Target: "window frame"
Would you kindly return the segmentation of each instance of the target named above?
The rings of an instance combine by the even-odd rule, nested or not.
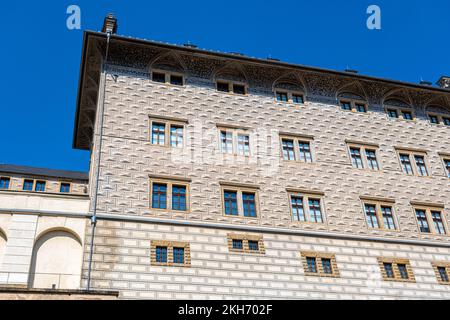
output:
[[[0,191],[11,190],[11,187],[12,181],[11,177],[5,176],[0,176],[0,179],[5,180],[9,181],[8,182],[7,184],[8,186],[9,187],[5,188],[0,189]]]
[[[354,169],[362,170],[366,170],[374,172],[382,171],[382,164],[380,158],[379,146],[375,144],[371,144],[359,142],[348,140],[346,140],[347,148],[347,153],[349,158],[350,164]],[[355,148],[359,149],[363,168],[358,168],[353,165],[353,160],[351,150],[351,149]],[[369,163],[367,155],[367,151],[374,151],[378,169],[372,169],[369,165]]]
[[[426,235],[445,236],[449,236],[449,228],[447,222],[447,216],[445,211],[445,207],[441,206],[421,204],[419,203],[411,203],[413,210],[416,223],[419,234]],[[425,211],[425,215],[427,223],[428,223],[428,227],[430,231],[429,233],[423,232],[420,229],[419,221],[417,217],[417,210]],[[434,220],[431,212],[440,212],[443,226],[444,230],[444,234],[437,232],[434,224]]]
[[[64,194],[72,193],[72,189],[73,185],[71,182],[65,181],[60,181],[59,184],[59,193]],[[69,185],[69,191],[67,192],[62,192],[61,189],[63,184]]]
[[[153,69],[155,70],[151,70],[150,79],[152,82],[161,85],[167,85],[177,87],[185,87],[186,85],[186,78],[185,74],[177,72],[167,71],[159,69]],[[153,74],[155,73],[164,74],[165,78],[165,82],[161,82],[155,81],[153,79]],[[178,85],[171,83],[171,77],[173,76],[182,77],[182,84]]]
[[[321,225],[326,225],[327,223],[324,197],[325,199],[325,194],[320,192],[315,192],[303,190],[287,189],[291,222],[296,223],[304,224]],[[302,198],[303,212],[305,217],[305,221],[297,220],[294,219],[294,211],[292,205],[292,197]],[[320,200],[320,206],[322,222],[315,222],[311,217],[309,200]]]
[[[381,199],[377,199],[366,197],[360,197],[362,205],[362,210],[366,226],[369,230],[373,230],[393,232],[400,232],[401,230],[398,220],[397,215],[397,211],[395,206],[396,204],[395,200]],[[367,219],[366,209],[366,205],[370,205],[375,206],[375,211],[378,227],[378,228],[371,227],[368,222]],[[394,229],[390,229],[386,227],[382,210],[382,207],[391,207],[391,212],[392,218],[394,225]]]
[[[435,272],[436,278],[438,283],[442,285],[450,285],[450,262],[442,261],[433,261],[432,264],[433,269]],[[445,268],[446,273],[448,278],[449,278],[449,281],[443,281],[441,277],[441,275],[439,271],[439,268]]]
[[[377,259],[383,281],[396,282],[402,282],[415,283],[416,281],[414,273],[409,260],[405,259],[389,257],[378,257]],[[385,262],[387,264],[392,264],[393,274],[393,278],[388,277],[384,266]],[[402,277],[399,270],[398,265],[405,265],[408,278],[406,279]]]
[[[366,101],[360,99],[356,99],[348,98],[343,97],[338,99],[338,104],[341,111],[350,112],[361,114],[367,114],[369,111],[369,103]],[[345,103],[350,104],[350,110],[343,109],[341,105]],[[356,105],[360,105],[364,106],[365,111],[363,112],[358,111]]]
[[[411,122],[415,122],[417,119],[416,114],[413,108],[409,108],[403,107],[393,106],[389,105],[384,107],[385,111],[385,113],[388,119],[393,119],[406,121]],[[397,117],[395,118],[389,116],[389,110],[395,110],[397,114]],[[404,112],[408,112],[411,113],[412,119],[408,119],[404,118],[403,114]]]
[[[183,267],[187,268],[191,267],[191,258],[190,243],[186,242],[175,241],[159,240],[151,240],[150,251],[150,262],[151,266],[172,267]],[[167,262],[156,262],[156,247],[163,247],[167,248]],[[174,248],[184,248],[184,256],[183,263],[174,263]]]
[[[450,179],[450,154],[448,154],[440,153],[441,158],[444,169],[445,175],[446,176]],[[449,162],[449,166],[447,168],[446,161],[448,161]]]
[[[262,235],[248,234],[227,233],[227,240],[229,252],[234,253],[256,254],[263,255],[265,254],[265,249],[264,240]],[[238,240],[242,241],[243,247],[242,249],[237,249],[233,247],[233,240]],[[258,250],[250,250],[249,245],[249,241],[253,241],[258,243]]]
[[[173,177],[166,177],[168,178],[150,176],[149,185],[149,209],[153,211],[167,212],[174,213],[180,213],[185,214],[191,212],[190,195],[190,180]],[[167,188],[166,195],[166,208],[153,208],[153,188],[154,184],[165,184]],[[177,210],[173,209],[173,186],[179,186],[186,187],[186,210]]]
[[[436,126],[449,127],[450,125],[450,124],[446,124],[446,120],[443,119],[450,119],[450,114],[447,114],[435,112],[428,112],[426,113],[428,121],[431,125]],[[431,117],[436,117],[438,121],[438,123],[434,123],[431,121]]]
[[[253,156],[252,147],[254,143],[252,133],[251,135],[250,129],[245,128],[233,127],[229,127],[222,125],[217,125],[219,145],[219,150],[222,155],[236,156],[238,157],[249,158]],[[222,132],[225,132],[226,134],[231,133],[232,151],[231,153],[224,151],[222,143]],[[239,154],[239,136],[248,136],[248,154],[242,153],[244,154]],[[245,147],[244,150],[245,151]]]
[[[235,218],[259,220],[261,213],[260,209],[259,192],[259,187],[253,186],[249,186],[241,185],[226,183],[220,183],[221,200],[222,210],[222,216],[229,218]],[[248,216],[244,216],[243,193],[255,193],[255,212],[256,216],[254,217]],[[236,200],[237,204],[237,215],[230,215],[226,214],[225,205],[225,191],[236,192],[237,196]]]
[[[220,79],[216,79],[215,82],[215,86],[216,92],[233,95],[240,96],[248,96],[249,92],[249,88],[248,84],[244,82],[228,80]],[[218,83],[227,84],[228,84],[228,91],[222,91],[218,90]],[[236,93],[234,89],[235,84],[236,85],[245,87],[244,88],[244,94]]]
[[[292,135],[281,133],[279,134],[280,140],[279,139],[280,146],[280,150],[282,161],[289,162],[295,162],[300,163],[311,164],[316,162],[315,148],[314,141],[314,137],[310,136],[300,135]],[[284,155],[283,140],[293,140],[294,155],[294,159],[285,159]],[[300,149],[300,143],[309,143],[309,151],[311,159],[311,162],[301,160]]]
[[[300,252],[300,256],[302,263],[305,275],[308,276],[322,277],[331,278],[340,278],[340,274],[335,254],[304,251]],[[332,273],[328,273],[324,272],[322,259],[330,260],[331,264]],[[314,258],[316,265],[316,272],[310,272],[308,267],[307,258]]]
[[[401,172],[405,175],[409,176],[413,176],[425,178],[428,177],[432,177],[432,173],[430,169],[431,168],[428,157],[428,151],[415,150],[406,148],[396,148],[397,157]],[[424,163],[427,175],[423,175],[419,174],[419,172],[416,161],[416,156],[422,156],[424,159]],[[408,155],[411,166],[412,174],[409,174],[404,170],[401,158],[401,155]]]
[[[274,99],[275,103],[280,104],[284,104],[284,105],[288,104],[297,106],[301,106],[306,104],[305,96],[304,92],[293,90],[282,89],[274,88]],[[282,101],[278,100],[278,95],[279,93],[284,94],[286,94],[287,98],[287,101]],[[301,96],[303,101],[302,103],[296,102],[294,100],[294,96]]]
[[[169,118],[151,115],[149,115],[149,132],[148,136],[151,146],[156,147],[168,148],[179,149],[183,149],[187,146],[186,128],[188,124],[188,120],[181,119]],[[156,144],[153,143],[153,123],[163,124],[165,125],[164,132],[164,145]],[[171,130],[172,126],[183,127],[183,142],[181,146],[172,146],[171,140],[172,140]]]

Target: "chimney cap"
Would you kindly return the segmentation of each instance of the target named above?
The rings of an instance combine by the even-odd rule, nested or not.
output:
[[[116,34],[117,32],[117,18],[111,13],[110,13],[105,17],[103,25],[102,30],[103,33],[107,33],[109,32],[112,34]]]

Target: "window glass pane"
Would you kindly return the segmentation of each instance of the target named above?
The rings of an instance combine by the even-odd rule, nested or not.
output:
[[[70,184],[68,183],[61,183],[60,190],[61,193],[69,193],[70,191]]]
[[[439,124],[439,118],[437,116],[433,115],[429,115],[430,122],[433,124]]]
[[[391,279],[395,278],[393,270],[393,266],[392,263],[383,263],[384,267],[387,277]]]
[[[224,82],[218,82],[217,85],[217,90],[223,92],[229,92],[229,84]]]
[[[379,166],[377,160],[376,151],[374,150],[367,150],[366,148],[366,156],[369,168],[373,170],[379,170]]]
[[[444,162],[447,172],[449,179],[450,177],[450,160],[446,159],[445,158]]]
[[[34,182],[33,180],[26,180],[24,181],[23,190],[26,191],[31,191],[33,190],[33,186]]]
[[[426,212],[423,210],[417,209],[416,212],[416,216],[417,218],[420,231],[421,232],[426,233],[430,233],[430,230],[428,222],[426,215]]]
[[[333,272],[331,261],[331,259],[326,259],[322,258],[322,264],[323,272],[326,274],[332,274]]]
[[[363,113],[367,112],[366,105],[362,104],[358,104],[358,102],[355,106],[358,113],[359,112]]]
[[[450,118],[446,117],[443,117],[443,123],[448,126],[450,126]]]
[[[446,234],[445,229],[442,218],[441,212],[437,211],[432,211],[431,213],[435,229],[438,234]]]
[[[157,248],[156,246],[156,262],[161,263],[167,263],[167,247],[162,247],[158,246]]]
[[[393,109],[388,109],[387,112],[388,112],[388,116],[391,118],[398,118],[399,116],[397,110]]]
[[[402,166],[403,171],[407,174],[412,175],[413,173],[410,158],[411,157],[407,154],[400,154],[400,159]]]
[[[176,264],[184,264],[184,252],[185,252],[184,248],[173,248],[173,262]]]
[[[249,193],[243,192],[245,193],[242,193],[243,202],[244,216],[247,217],[256,217],[256,211],[255,194],[253,193]]]
[[[232,245],[233,249],[240,250],[244,249],[243,248],[243,240],[241,240],[233,239],[232,241]]]
[[[441,279],[441,281],[445,282],[449,282],[449,279],[447,271],[445,267],[438,267],[438,271]]]
[[[392,208],[387,206],[381,206],[381,210],[383,218],[384,226],[386,229],[395,230],[395,225],[392,212]]]
[[[365,207],[365,211],[367,223],[370,228],[379,228],[379,226],[376,213],[376,206],[372,204],[366,204]]]
[[[425,162],[424,156],[419,155],[415,155],[414,158],[415,158],[417,170],[419,175],[423,176],[427,176],[428,175],[426,167]]]
[[[409,111],[402,111],[402,115],[405,120],[413,120],[413,117],[411,112]]]
[[[231,132],[225,131],[221,131],[221,143],[222,151],[223,153],[232,154],[233,152],[233,133]]]
[[[170,131],[171,139],[171,146],[174,147],[182,147],[183,145],[183,133],[184,129],[183,126],[171,125]]]
[[[153,123],[152,126],[152,144],[164,146],[165,144],[165,124],[163,123]]]
[[[342,101],[341,104],[341,108],[344,110],[350,110],[352,109],[351,104],[352,103],[348,102]]]
[[[39,192],[43,192],[45,191],[45,187],[46,183],[45,181],[38,181],[36,182],[35,191]]]
[[[165,184],[153,183],[152,194],[152,208],[159,209],[167,209],[167,185]]]
[[[186,199],[186,186],[173,186],[172,189],[172,209],[174,210],[181,211],[185,211],[187,210]]]
[[[246,156],[249,156],[250,154],[250,146],[249,148],[250,139],[248,135],[243,135],[239,134],[238,137],[238,154]]]
[[[236,216],[238,215],[237,198],[237,192],[235,191],[224,191],[224,196],[225,214],[228,215],[232,215]]]
[[[293,102],[296,104],[303,104],[304,102],[304,100],[303,95],[294,94],[292,95],[293,99]]]
[[[249,250],[254,251],[259,251],[259,245],[258,241],[248,241]]]
[[[293,216],[293,220],[295,221],[299,221],[306,222],[306,219],[304,211],[303,202],[303,198],[298,196],[291,196],[291,204]]]
[[[176,85],[181,86],[183,85],[183,77],[181,76],[175,75],[171,75],[170,78],[170,82],[172,85]]]
[[[245,86],[243,85],[234,84],[233,87],[233,91],[236,95],[237,94],[245,95],[246,91],[245,90]]]
[[[165,83],[165,75],[164,73],[160,73],[154,72],[152,76],[152,80],[156,82],[163,83]]]
[[[299,151],[300,161],[310,163],[312,162],[312,158],[310,144],[309,142],[303,142],[299,141]]]
[[[409,278],[406,265],[404,264],[399,264],[397,265],[401,278],[404,279],[409,279]]]
[[[285,160],[295,160],[294,144],[294,140],[284,139],[282,140],[283,156]]]
[[[359,148],[350,148],[350,151],[352,163],[353,167],[358,168],[363,168],[363,164],[361,155],[360,150]]]
[[[312,273],[317,273],[316,257],[308,257],[306,258],[307,266],[307,272]]]
[[[284,92],[276,92],[276,97],[277,101],[282,102],[287,102],[288,100],[288,94]]]
[[[312,222],[321,223],[323,222],[321,209],[320,200],[318,199],[309,199],[309,215]]]
[[[0,189],[9,189],[10,179],[11,178],[0,178]]]

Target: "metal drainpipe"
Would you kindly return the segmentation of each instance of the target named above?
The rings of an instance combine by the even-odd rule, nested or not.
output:
[[[103,66],[104,74],[103,93],[102,106],[100,110],[99,120],[100,120],[99,126],[100,126],[100,138],[98,150],[98,161],[96,173],[96,187],[94,195],[93,204],[93,214],[91,218],[91,223],[92,227],[90,248],[88,270],[87,291],[91,291],[91,280],[92,264],[94,244],[96,224],[97,224],[97,203],[99,187],[100,165],[101,161],[103,133],[104,112],[106,95],[107,66],[109,50],[110,41],[111,37],[111,31],[106,32],[107,39],[106,52]],[[94,159],[95,162],[95,156]]]

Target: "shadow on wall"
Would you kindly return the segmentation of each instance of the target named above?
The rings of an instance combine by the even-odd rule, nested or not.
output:
[[[28,286],[31,288],[49,289],[79,289],[80,285],[82,262],[82,243],[79,237],[66,230],[54,230],[44,234],[37,239],[34,246],[29,276],[29,282]]]
[[[2,265],[3,259],[5,251],[7,239],[5,234],[1,228],[0,230],[0,268]]]

